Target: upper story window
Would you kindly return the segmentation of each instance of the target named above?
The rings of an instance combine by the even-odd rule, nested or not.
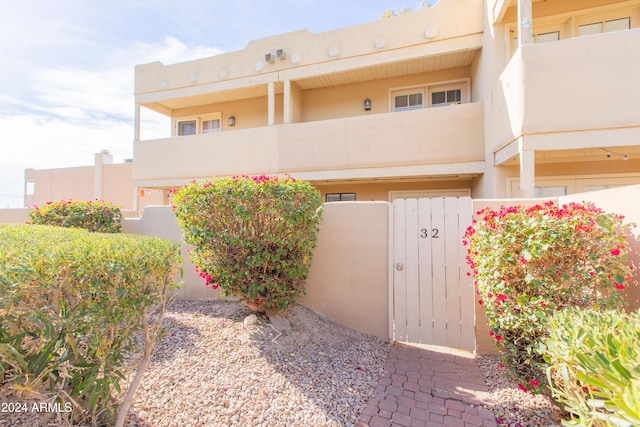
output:
[[[211,133],[220,132],[221,128],[221,121],[219,118],[217,119],[204,120],[202,123],[202,133]]]
[[[469,97],[469,79],[465,79],[460,81],[435,83],[417,87],[401,89],[394,89],[390,91],[390,97],[391,101],[390,110],[396,112],[453,105],[457,104],[470,102]]]
[[[177,121],[177,132],[178,136],[193,135],[197,134],[197,120],[187,120],[183,121]]]
[[[175,120],[175,135],[180,136],[194,135],[198,134],[213,133],[221,132],[221,113],[214,113],[201,116]]]
[[[578,35],[581,36],[597,34],[605,32],[610,32],[623,30],[627,30],[631,28],[631,22],[630,17],[620,18],[621,19],[606,20],[584,24],[578,26]]]
[[[420,109],[424,108],[424,89],[415,89],[414,90],[410,90],[405,93],[399,93],[394,95],[394,99],[395,105],[394,111],[406,111]]]
[[[462,88],[458,85],[451,85],[453,86],[439,87],[434,87],[429,89],[430,97],[430,107],[439,107],[451,105],[456,104],[460,104],[462,101]]]
[[[534,43],[543,43],[552,41],[556,41],[560,40],[560,32],[558,29],[557,31],[553,31],[537,33],[533,34],[532,38]],[[512,47],[514,53],[518,47],[518,37],[514,37],[512,43],[513,43]]]

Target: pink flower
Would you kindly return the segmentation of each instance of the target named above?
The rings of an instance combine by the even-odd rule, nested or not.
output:
[[[528,261],[523,257],[522,257],[520,261],[523,265],[526,265]]]
[[[540,382],[536,379],[533,380],[528,383],[533,387],[536,387],[540,385]]]
[[[614,282],[614,287],[619,290],[621,290],[625,289],[625,285],[617,283]]]
[[[528,392],[530,390],[521,384],[518,384],[518,388],[522,391],[524,392]]]
[[[619,256],[620,254],[620,250],[619,248],[615,248],[610,251],[611,255],[615,256]]]

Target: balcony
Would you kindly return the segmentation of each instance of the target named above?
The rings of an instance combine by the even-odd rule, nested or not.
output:
[[[640,28],[622,31],[575,38],[540,44],[525,45],[516,52],[500,77],[493,91],[494,104],[492,110],[495,140],[492,148],[496,151],[521,136],[525,136],[530,149],[589,148],[606,146],[608,139],[615,138],[618,145],[637,145],[640,128],[637,101],[640,97],[640,86],[637,81],[640,74]]]
[[[388,113],[311,122],[280,125],[207,134],[134,142],[134,179],[140,187],[168,187],[180,185],[190,180],[241,174],[288,174],[310,180],[363,179],[388,178],[407,176],[434,176],[482,173],[484,157],[483,109],[482,102],[396,113]]]

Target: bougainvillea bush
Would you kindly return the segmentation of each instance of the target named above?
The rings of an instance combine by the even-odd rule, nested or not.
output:
[[[282,179],[266,176],[243,176],[203,182],[193,182],[174,193],[174,209],[186,243],[190,245],[190,257],[201,277],[214,288],[221,287],[224,294],[235,295],[256,311],[275,313],[286,309],[304,290],[303,286],[309,271],[312,251],[315,246],[322,205],[321,193],[308,183],[288,177]]]
[[[69,200],[63,200],[56,202],[48,202],[44,205],[34,207],[29,214],[29,220],[30,224],[59,226],[70,228],[81,228],[93,232],[118,233],[122,231],[122,223],[123,217],[120,207],[109,202],[100,200],[81,201]]]
[[[513,377],[519,381],[521,389],[542,392],[546,391],[545,365],[541,352],[541,341],[547,335],[546,324],[551,314],[569,307],[604,309],[619,307],[622,303],[620,292],[631,279],[631,266],[627,265],[626,227],[621,216],[606,213],[591,204],[570,204],[559,207],[548,201],[545,205],[504,207],[496,211],[488,208],[478,213],[479,219],[467,230],[464,243],[468,245],[467,261],[473,270],[477,294],[487,316],[494,341]]]
[[[601,312],[571,308],[554,314],[549,323],[549,336],[545,341],[545,360],[550,364],[547,373],[553,396],[572,417],[563,424],[575,426],[640,426],[640,329],[640,311],[628,314],[617,310]]]

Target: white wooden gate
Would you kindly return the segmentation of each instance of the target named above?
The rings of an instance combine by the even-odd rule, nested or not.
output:
[[[472,200],[468,197],[440,197],[436,198],[422,198],[396,199],[391,206],[389,230],[390,261],[389,280],[389,337],[397,341],[444,346],[475,351],[475,337],[474,292],[472,278],[466,273],[470,271],[465,260],[467,247],[462,244],[463,236],[472,219]]]

